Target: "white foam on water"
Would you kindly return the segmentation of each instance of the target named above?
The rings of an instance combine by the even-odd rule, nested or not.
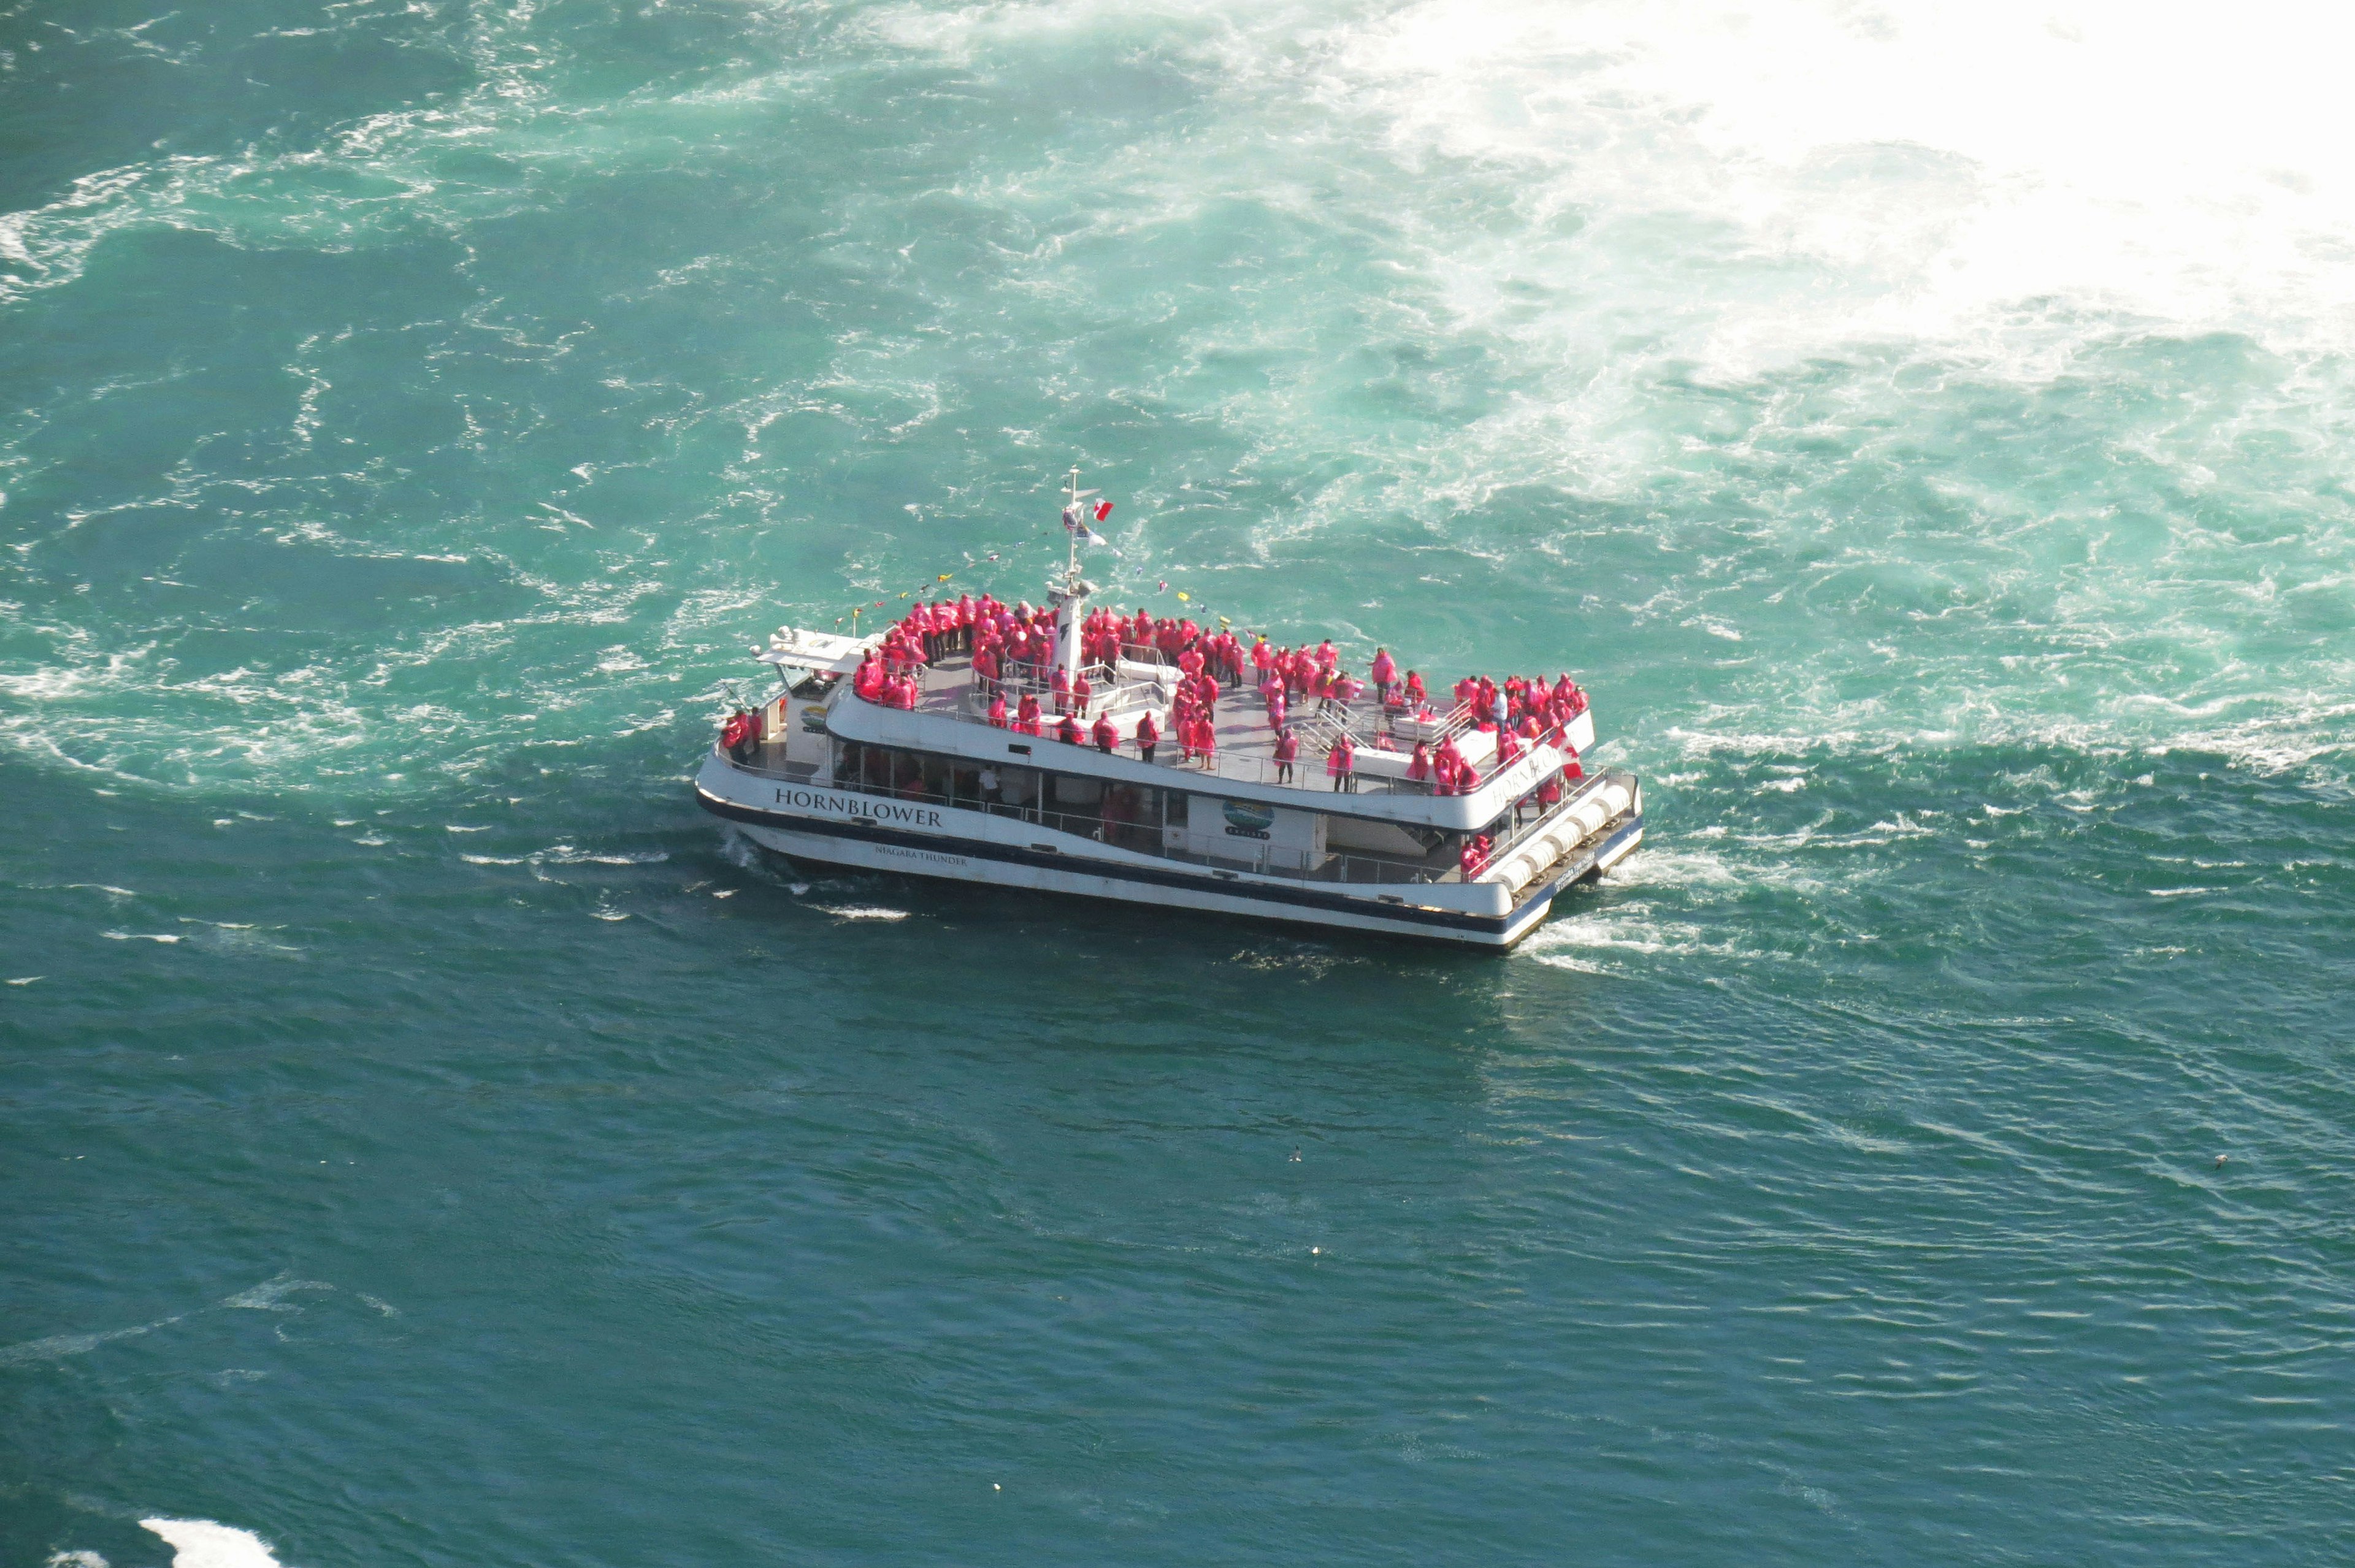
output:
[[[161,1537],[175,1549],[174,1568],[282,1568],[269,1544],[254,1532],[210,1520],[154,1517],[141,1520],[142,1527]]]
[[[816,906],[826,912],[845,920],[896,922],[909,918],[909,912],[879,906],[852,905],[848,906]]]
[[[2339,156],[2339,67],[2355,43],[2355,15],[2276,2],[2216,13],[2107,0],[1996,0],[1965,8],[1916,0],[1862,6],[1777,0],[1635,0],[1567,7],[1531,0],[1429,0],[1332,32],[1309,77],[1323,102],[1378,117],[1396,156],[1418,166],[1437,156],[1517,173],[1529,219],[1575,215],[1584,226],[1556,243],[1511,239],[1465,253],[1453,296],[1467,310],[1506,315],[1515,277],[1561,288],[1572,253],[1607,268],[1573,317],[1538,313],[1540,333],[1641,316],[1668,332],[1661,347],[1719,378],[1738,378],[1868,340],[1928,340],[1975,348],[2027,374],[2052,374],[2083,311],[2185,331],[2243,330],[2277,347],[2355,347],[2355,278],[2340,259],[2355,233],[2355,174]],[[1657,270],[1657,230],[1621,247],[1611,231],[1661,216],[1708,224],[1673,241],[1752,264],[1697,287],[1689,269]]]

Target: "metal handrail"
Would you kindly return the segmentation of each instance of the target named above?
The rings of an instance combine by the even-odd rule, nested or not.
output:
[[[1552,823],[1560,821],[1588,795],[1603,786],[1609,779],[1606,772],[1585,776],[1552,807],[1540,813],[1491,848],[1489,861],[1492,866],[1501,864]]]

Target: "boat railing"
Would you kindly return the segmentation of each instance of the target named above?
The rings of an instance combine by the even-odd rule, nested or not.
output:
[[[1043,710],[1054,712],[1055,697],[1050,676],[1039,674],[1038,666],[1012,666],[996,678],[975,675],[960,685],[926,692],[918,708],[964,713],[975,717],[986,715],[991,697],[1003,692],[1012,708],[1024,694],[1037,697]],[[1115,671],[1099,664],[1083,667],[1080,673],[1089,686],[1088,702],[1073,711],[1082,720],[1167,704],[1167,692],[1158,681],[1120,677]]]
[[[1610,775],[1597,772],[1572,784],[1557,804],[1539,810],[1526,817],[1519,817],[1517,805],[1514,830],[1493,845],[1489,857],[1490,864],[1501,864],[1542,832],[1564,820],[1586,796],[1604,786]]]
[[[1291,764],[1223,749],[1188,757],[1174,735],[1165,731],[1153,765],[1208,777],[1307,790],[1320,778],[1332,781],[1327,756],[1331,743],[1318,736],[1315,744],[1305,737],[1300,756]],[[976,720],[986,715],[989,682],[977,679],[958,687],[925,691],[917,709]],[[1436,793],[1434,782],[1355,769],[1343,778],[1343,794],[1428,795]],[[1106,711],[1115,716],[1135,707],[1159,707],[1155,682],[1125,684],[1112,693],[1092,693],[1088,720]],[[1041,692],[1041,740],[1054,740],[1050,694]],[[1018,694],[1025,688],[1010,677],[1000,677],[999,685]],[[1377,741],[1356,746],[1359,754],[1381,750]],[[1394,741],[1387,755],[1402,755]],[[1095,707],[1097,701],[1117,703],[1111,707]]]
[[[800,784],[811,783],[819,770],[819,763],[805,762],[762,760],[761,752],[782,751],[781,747],[766,745],[754,748],[751,759],[739,760],[727,752],[725,748],[715,743],[714,753],[726,758],[732,768],[756,776]]]

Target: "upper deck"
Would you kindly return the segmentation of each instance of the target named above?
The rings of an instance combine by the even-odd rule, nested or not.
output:
[[[1288,780],[1274,755],[1276,738],[1259,697],[1248,688],[1225,687],[1211,716],[1216,743],[1208,755],[1187,758],[1167,732],[1170,701],[1178,673],[1175,667],[1124,656],[1115,667],[1090,667],[1088,702],[1071,706],[1083,731],[1100,717],[1110,720],[1126,752],[1057,741],[1055,706],[1045,682],[1030,673],[983,679],[964,652],[944,653],[915,669],[918,688],[913,708],[867,701],[856,695],[849,678],[872,638],[827,661],[827,672],[839,677],[819,700],[825,729],[837,738],[1004,764],[1018,763],[1065,773],[1422,827],[1464,832],[1490,825],[1572,758],[1545,741],[1529,741],[1512,764],[1496,768],[1496,733],[1480,729],[1463,708],[1422,722],[1368,699],[1323,709],[1306,702],[1288,720],[1300,746]],[[1440,793],[1430,781],[1406,777],[1414,741],[1436,745],[1449,738],[1477,773],[1476,785],[1460,793]],[[1047,720],[1039,737],[993,726],[986,714],[996,690],[1015,704],[1025,691],[1039,697]],[[1326,761],[1334,741],[1346,732],[1357,748],[1348,788],[1336,789]],[[1165,732],[1150,763],[1133,752],[1137,721],[1149,711]],[[1592,712],[1582,710],[1565,728],[1564,741],[1580,752],[1592,748]]]

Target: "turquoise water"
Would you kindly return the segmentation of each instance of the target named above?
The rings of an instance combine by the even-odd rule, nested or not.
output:
[[[164,1568],[153,1517],[217,1520],[263,1539],[285,1568],[502,1563],[2342,1563],[2355,1555],[2351,770],[2355,670],[2355,189],[2335,152],[2344,21],[2265,14],[2232,28],[2103,7],[922,5],[32,3],[0,16],[0,1074],[7,1247],[0,1346],[0,1564]],[[1059,474],[1074,460],[1119,503],[1092,568],[1119,597],[1400,650],[1427,672],[1570,668],[1593,691],[1609,760],[1646,776],[1649,844],[1504,959],[830,872],[763,859],[692,808],[685,783],[758,637],[936,581],[1037,595]]]

